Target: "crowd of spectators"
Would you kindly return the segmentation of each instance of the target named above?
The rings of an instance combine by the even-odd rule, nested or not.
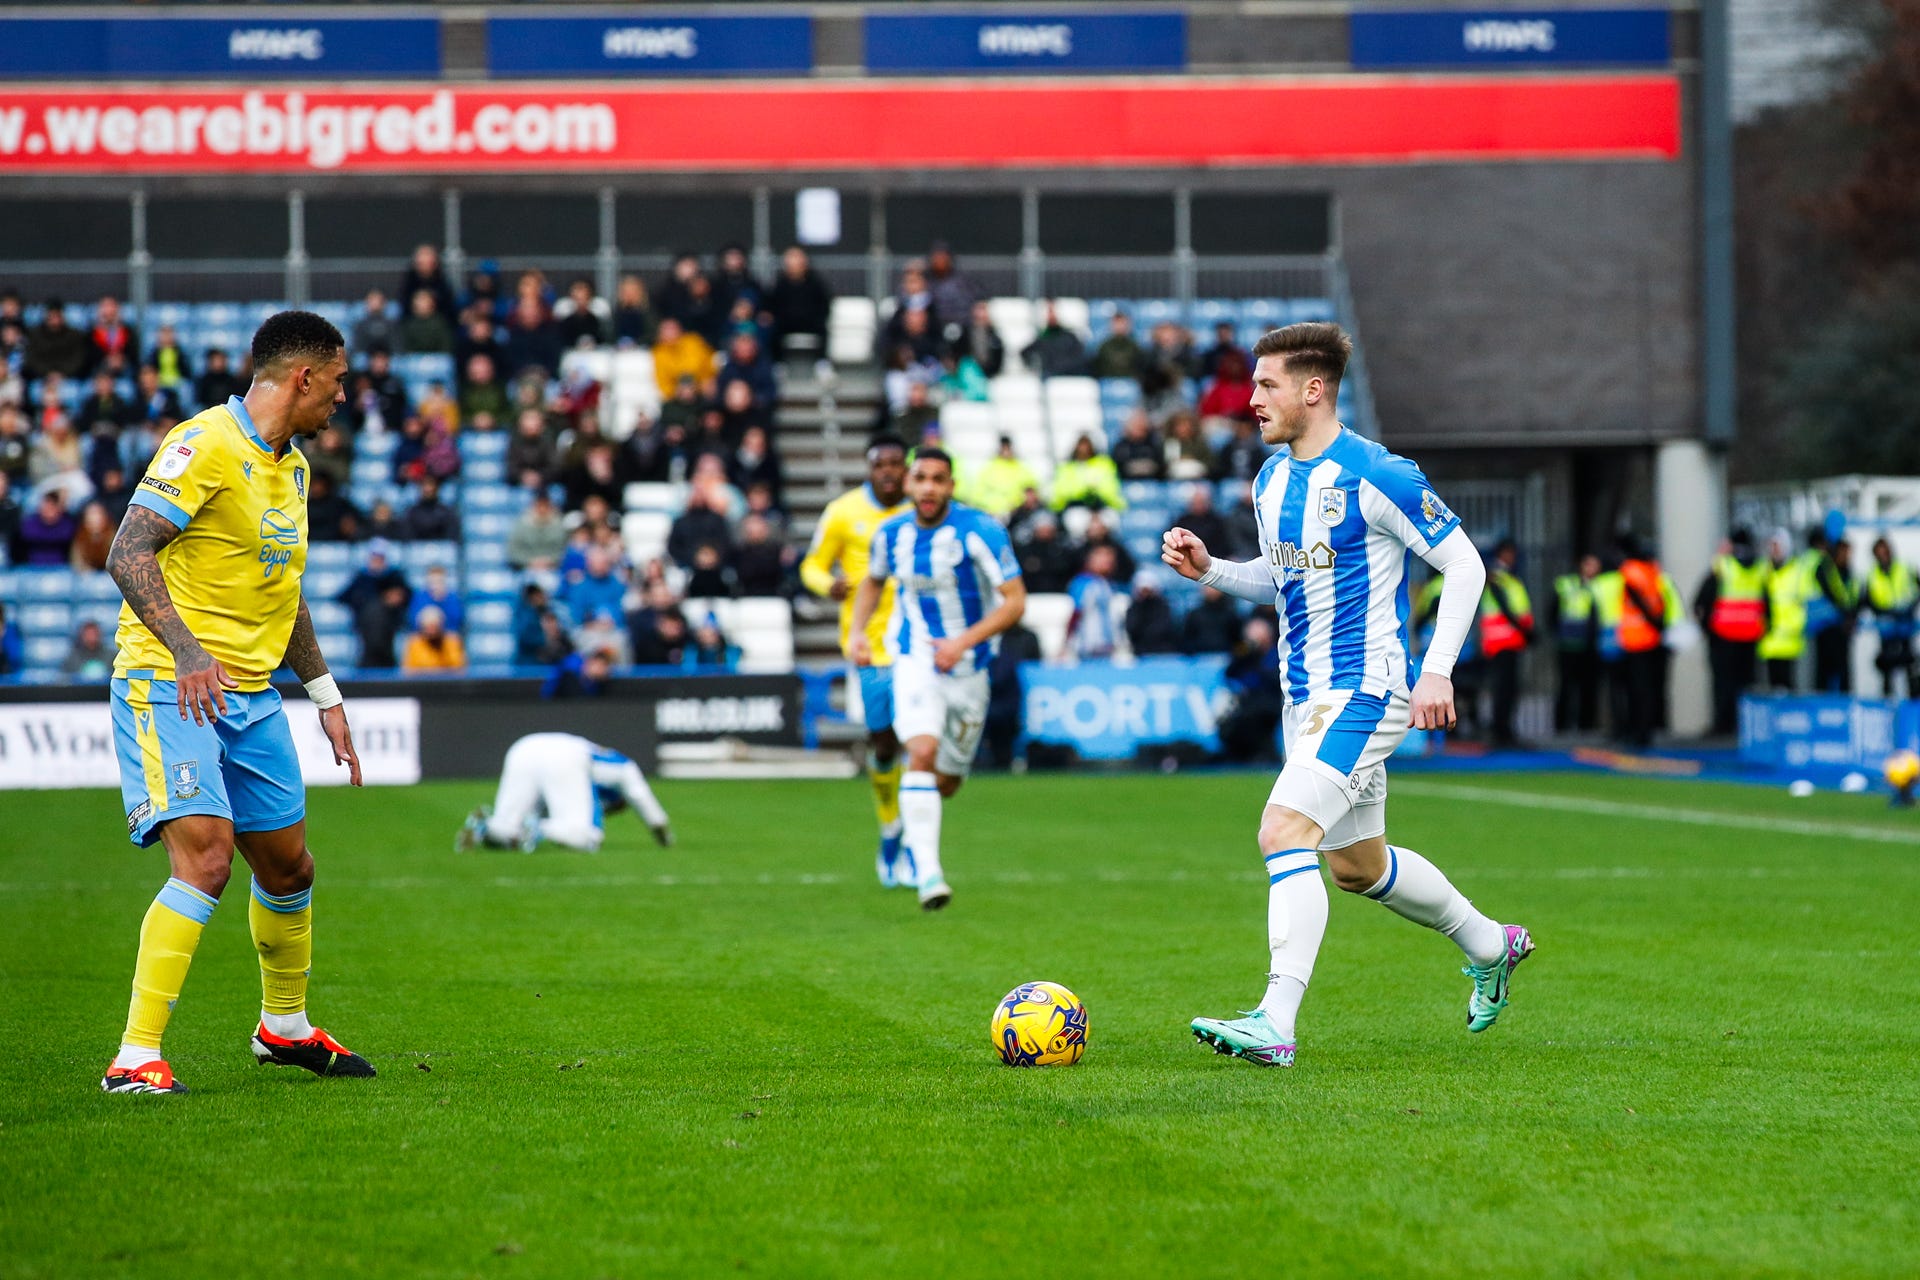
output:
[[[684,602],[705,597],[788,597],[797,590],[779,435],[777,362],[825,355],[834,294],[801,248],[787,249],[772,280],[755,279],[743,246],[678,256],[660,280],[626,274],[608,299],[585,277],[556,282],[534,269],[507,278],[490,260],[454,281],[433,245],[420,246],[389,290],[370,289],[344,328],[352,361],[347,402],[305,451],[312,467],[308,520],[314,544],[356,543],[354,577],[337,596],[359,637],[358,667],[418,672],[466,670],[465,611],[446,564],[409,579],[399,544],[460,542],[464,432],[504,436],[505,482],[525,499],[506,536],[505,562],[529,581],[513,609],[514,663],[550,669],[555,695],[597,691],[615,665],[726,665],[737,652],[710,616]],[[1224,324],[1204,350],[1181,325],[1157,324],[1142,342],[1123,312],[1092,343],[1064,325],[1049,302],[1017,359],[1041,378],[1082,375],[1137,382],[1139,406],[1108,445],[1085,436],[1045,480],[1003,438],[994,457],[960,466],[960,496],[1006,520],[1032,590],[1070,592],[1076,603],[1072,651],[1093,658],[1123,643],[1137,653],[1230,653],[1246,642],[1238,613],[1215,592],[1178,617],[1114,533],[1127,480],[1250,479],[1264,458],[1249,408],[1251,359]],[[80,311],[47,298],[33,324],[18,293],[0,290],[0,546],[11,564],[100,571],[136,483],[161,439],[183,417],[244,391],[251,374],[246,351],[190,350],[168,324],[144,338],[112,296]],[[982,294],[943,244],[907,265],[875,344],[883,385],[882,423],[914,443],[938,440],[943,406],[985,399],[1010,354]],[[616,423],[603,389],[568,352],[649,349],[661,408]],[[635,561],[621,532],[630,485],[671,485],[676,503],[661,553]],[[1213,512],[1207,486],[1197,486],[1180,520],[1230,556],[1251,545],[1251,523]],[[75,635],[72,671],[94,671],[113,643],[96,628]],[[395,357],[447,356],[451,377],[410,384]],[[1131,598],[1122,636],[1106,623],[1117,595]]]

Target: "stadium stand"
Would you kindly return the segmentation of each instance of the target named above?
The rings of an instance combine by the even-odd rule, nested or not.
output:
[[[461,626],[473,674],[542,672],[567,645],[606,645],[623,659],[639,651],[688,665],[700,659],[649,628],[667,608],[690,630],[711,621],[724,637],[725,662],[746,671],[776,671],[831,658],[796,625],[790,572],[777,595],[742,596],[733,561],[748,505],[786,536],[789,570],[824,500],[859,476],[815,471],[780,492],[748,494],[780,474],[780,452],[819,426],[780,424],[790,401],[723,405],[718,388],[729,381],[803,382],[804,368],[737,368],[718,357],[701,364],[693,410],[665,401],[652,348],[607,343],[566,351],[553,372],[536,366],[518,411],[535,412],[540,428],[522,445],[513,413],[489,430],[457,422],[467,388],[461,353],[390,353],[384,375],[368,350],[353,350],[357,398],[338,418],[342,440],[309,450],[317,470],[335,469],[349,518],[342,540],[314,538],[305,589],[323,648],[342,671],[391,665],[374,650],[405,634],[408,619],[352,590],[379,548],[410,596],[431,569],[445,570],[465,610]],[[1052,318],[1091,352],[1125,313],[1161,380],[1039,374],[1033,360],[1048,310],[1026,297],[992,297],[985,311],[1006,355],[993,377],[972,378],[956,348],[931,348],[901,373],[928,388],[922,404],[904,410],[880,392],[875,424],[905,428],[916,443],[933,430],[958,460],[962,492],[1008,439],[1048,510],[1054,481],[1082,438],[1104,457],[1135,414],[1146,412],[1159,448],[1176,416],[1194,411],[1204,389],[1194,337],[1227,325],[1242,349],[1272,326],[1336,317],[1329,298],[1050,299]],[[164,396],[142,396],[137,365],[106,365],[131,413],[109,427],[76,421],[90,384],[35,368],[29,357],[44,308],[21,307],[22,342],[0,350],[0,467],[12,476],[12,505],[30,517],[41,492],[54,491],[75,515],[95,500],[124,511],[124,495],[175,416],[196,412],[210,353],[226,351],[241,380],[253,327],[288,304],[266,299],[249,304],[156,302],[133,320],[146,338],[168,329],[183,360]],[[1247,458],[1229,472],[1231,425],[1212,421],[1205,431],[1213,469],[1205,480],[1126,480],[1112,502],[1063,499],[1034,552],[1033,522],[1013,513],[1016,547],[1079,572],[1089,531],[1105,527],[1126,558],[1118,595],[1149,582],[1182,613],[1203,594],[1158,562],[1160,537],[1203,489],[1230,542],[1249,530]],[[26,564],[18,534],[0,553],[0,603],[22,638],[23,670],[5,675],[34,683],[62,679],[77,629],[91,618],[111,630],[119,597],[105,573],[68,564]],[[825,357],[848,383],[873,374],[896,319],[897,300],[839,296],[832,304]],[[517,557],[515,538],[540,492],[565,511],[553,556]],[[1057,592],[1036,592],[1027,619],[1049,659],[1063,655],[1072,602]],[[612,561],[618,606],[592,606],[604,619],[574,615],[593,593],[576,590],[596,549]],[[349,334],[366,314],[363,303],[334,301],[309,304]],[[773,443],[750,476],[738,453],[745,430],[767,428]],[[509,363],[518,335],[482,303],[480,313]],[[516,285],[547,305],[551,291],[535,272]],[[562,638],[544,642],[540,609],[553,610]],[[84,331],[93,308],[68,305],[67,324]],[[440,506],[420,502],[428,474],[438,481]],[[25,447],[7,453],[8,413]],[[522,592],[534,583],[547,601],[529,606]],[[110,488],[109,460],[124,472]]]

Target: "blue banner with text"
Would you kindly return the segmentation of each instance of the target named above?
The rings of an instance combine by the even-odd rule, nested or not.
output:
[[[1029,740],[1072,747],[1082,759],[1131,759],[1142,746],[1187,743],[1212,751],[1219,751],[1218,720],[1232,700],[1224,677],[1226,657],[1146,658],[1131,665],[1087,663],[1076,666],[1023,665],[1024,723]]]
[[[589,17],[494,17],[488,19],[488,67],[492,75],[507,77],[589,74],[616,76],[719,75],[750,73],[807,74],[813,67],[812,20],[805,16],[683,16],[640,10]]]
[[[157,17],[73,18],[0,18],[0,78],[66,79],[83,78],[195,79],[232,77],[312,79],[437,77],[442,69],[439,21],[432,18],[310,18],[296,11],[284,10],[245,18]]]
[[[1352,13],[1350,20],[1350,62],[1355,67],[1556,65],[1661,66],[1670,61],[1669,16],[1667,9],[1597,9],[1593,10],[1380,11]]]
[[[873,14],[865,19],[866,67],[876,73],[1175,71],[1186,68],[1186,15],[1170,12],[1089,14],[1081,13],[994,11],[965,13]]]

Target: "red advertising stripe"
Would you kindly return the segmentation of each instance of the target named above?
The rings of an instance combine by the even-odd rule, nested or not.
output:
[[[959,168],[1401,162],[1557,158],[1675,158],[1680,150],[1680,90],[1675,76],[1653,74],[1548,78],[1379,76],[1285,79],[865,82],[846,84],[565,85],[461,88],[139,89],[0,91],[0,173],[197,173],[615,171]]]

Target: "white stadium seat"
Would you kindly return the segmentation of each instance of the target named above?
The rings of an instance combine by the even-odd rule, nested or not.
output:
[[[1067,627],[1074,608],[1071,596],[1055,593],[1035,593],[1028,596],[1022,625],[1034,632],[1040,643],[1043,657],[1049,661],[1057,660],[1065,651]]]

